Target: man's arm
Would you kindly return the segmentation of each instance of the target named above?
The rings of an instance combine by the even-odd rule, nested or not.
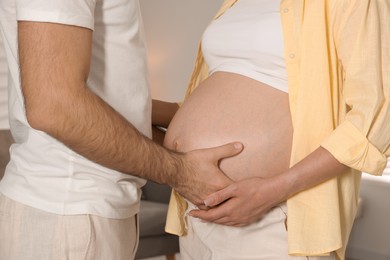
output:
[[[200,150],[184,154],[174,153],[156,144],[138,132],[136,128],[100,98],[88,89],[86,84],[91,60],[92,31],[86,28],[50,23],[28,22],[18,22],[18,35],[22,90],[24,95],[27,119],[31,127],[45,132],[63,143],[81,155],[104,166],[126,173],[170,185],[196,204],[201,204],[204,196],[225,186],[231,181],[218,169],[218,162],[221,158],[232,156],[239,152],[242,148],[240,144],[231,144],[213,149]],[[213,177],[213,183],[209,182]]]

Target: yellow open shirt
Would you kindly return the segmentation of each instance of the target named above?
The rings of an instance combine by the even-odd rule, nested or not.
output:
[[[377,175],[381,174],[386,165],[386,159],[390,153],[390,0],[282,0],[280,12],[284,34],[286,63],[288,78],[290,107],[294,130],[291,166],[298,162],[320,146],[325,147],[338,161],[352,168],[339,176],[308,190],[298,194],[287,201],[288,211],[288,227],[289,253],[293,255],[322,255],[336,250],[339,259],[343,259],[347,242],[352,226],[357,205],[361,171]],[[178,194],[173,193],[165,231],[183,236],[185,232],[182,221],[182,214],[186,206]],[[208,76],[208,69],[204,61],[200,48],[186,97]],[[238,0],[226,0],[217,14],[216,19]]]

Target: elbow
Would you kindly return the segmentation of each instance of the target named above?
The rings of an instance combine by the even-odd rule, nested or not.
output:
[[[49,133],[51,128],[53,118],[54,118],[48,110],[43,109],[36,107],[26,107],[26,117],[27,121],[31,128],[41,131]]]
[[[52,99],[49,101],[45,101],[49,99],[41,98],[34,100],[25,99],[25,113],[27,121],[30,127],[37,130],[45,132],[50,135],[54,135],[56,129],[60,126],[57,119],[61,116],[54,111],[61,111],[56,106]]]
[[[80,85],[73,84],[65,85],[55,84],[56,88],[53,88],[52,85],[41,85],[38,87],[29,86],[29,88],[24,88],[25,115],[28,123],[31,128],[41,131],[57,139],[63,136],[64,133],[74,130],[74,126],[78,125],[80,120],[79,115],[80,113],[78,108],[80,104],[86,103],[86,89],[77,87]],[[78,86],[73,88],[68,86]],[[80,89],[85,90],[85,91],[80,91]]]
[[[69,87],[58,84],[60,83],[53,84],[49,84],[33,82],[33,83],[22,85],[25,107],[25,116],[30,127],[39,131],[42,131],[52,136],[56,136],[64,125],[64,121],[71,108],[66,100],[70,99],[72,93],[69,91]]]

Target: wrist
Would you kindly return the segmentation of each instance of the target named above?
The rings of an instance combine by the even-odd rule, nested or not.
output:
[[[185,154],[174,151],[168,150],[167,149],[168,153],[169,159],[164,162],[167,162],[167,167],[164,175],[162,176],[161,183],[164,184],[171,186],[173,188],[177,188],[183,181],[182,179],[185,174],[184,173],[186,168],[187,168],[184,157],[185,157]]]
[[[280,197],[280,202],[285,201],[294,195],[299,192],[296,177],[288,170],[278,175],[274,176],[275,184],[275,189],[277,193]]]

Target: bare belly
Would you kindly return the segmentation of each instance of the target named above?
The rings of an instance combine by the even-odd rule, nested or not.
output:
[[[222,170],[232,179],[237,181],[245,178],[257,176],[262,177],[269,177],[280,173],[289,167],[289,162],[291,150],[292,130],[288,99],[288,94],[247,77],[236,74],[224,72],[216,72],[203,82],[192,94],[178,111],[170,124],[163,144],[168,148],[182,152],[186,152],[194,149],[207,148],[220,145],[234,141],[240,141],[244,146],[244,150],[238,155],[234,157],[223,159],[220,165]]]

